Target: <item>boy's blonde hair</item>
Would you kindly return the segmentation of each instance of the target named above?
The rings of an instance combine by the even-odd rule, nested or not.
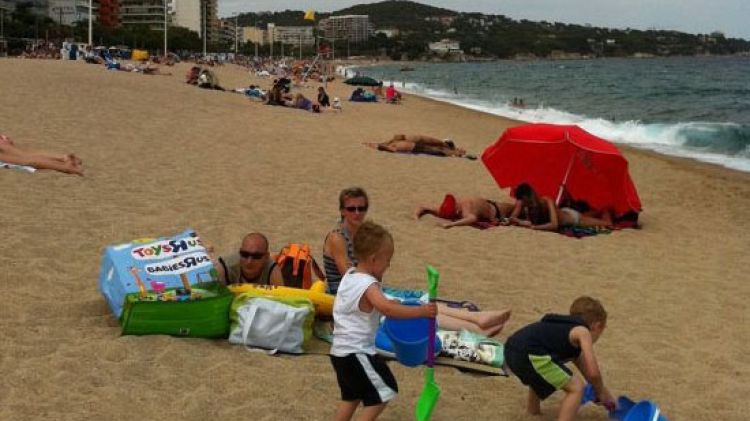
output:
[[[574,300],[570,308],[570,315],[581,318],[590,329],[594,323],[599,322],[606,325],[607,317],[607,313],[600,301],[588,296],[581,296]]]
[[[353,250],[355,255],[358,259],[363,260],[377,252],[387,240],[393,244],[393,239],[390,233],[383,227],[371,221],[367,220],[358,228],[353,240]]]

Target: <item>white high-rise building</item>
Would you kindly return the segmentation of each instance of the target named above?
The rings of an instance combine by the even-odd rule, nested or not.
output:
[[[173,0],[170,5],[170,12],[172,25],[186,28],[198,33],[202,37],[202,13],[201,6],[202,0]]]
[[[186,28],[190,30],[198,33],[199,37],[203,38],[204,27],[203,26],[203,18],[207,19],[205,29],[208,36],[208,40],[212,42],[219,40],[220,32],[220,25],[218,17],[218,0],[171,0],[169,4],[169,10],[172,25]]]
[[[323,33],[325,38],[338,40],[347,39],[353,43],[363,42],[368,40],[368,39],[374,31],[373,27],[369,21],[369,15],[344,15],[340,16],[332,16],[326,19],[322,19],[319,23],[319,27]]]
[[[77,22],[88,21],[89,11],[89,0],[49,0],[47,3],[47,15],[56,22],[63,25],[72,25]],[[98,16],[98,1],[93,1],[93,19],[96,20]]]

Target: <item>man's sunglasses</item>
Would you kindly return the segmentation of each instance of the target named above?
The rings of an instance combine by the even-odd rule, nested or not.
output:
[[[252,258],[256,260],[262,259],[266,256],[266,252],[250,252],[242,250],[241,251],[240,249],[239,254],[242,259],[247,259]]]
[[[368,206],[348,206],[343,208],[345,209],[345,210],[352,213],[356,211],[357,212],[362,213],[367,212],[368,208]]]

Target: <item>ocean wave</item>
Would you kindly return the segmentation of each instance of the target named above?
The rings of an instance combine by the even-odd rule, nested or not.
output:
[[[616,143],[655,151],[659,153],[695,159],[750,173],[750,126],[733,123],[698,122],[658,123],[645,123],[636,120],[616,121],[580,115],[542,105],[532,108],[515,108],[507,99],[499,102],[479,99],[461,95],[455,91],[435,89],[423,84],[388,79],[385,83],[393,83],[406,93],[421,96],[467,108],[525,122],[561,124],[575,124],[598,136]]]

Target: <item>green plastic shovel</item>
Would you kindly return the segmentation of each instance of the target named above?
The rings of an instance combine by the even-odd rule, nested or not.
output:
[[[434,317],[429,320],[428,331],[427,368],[425,371],[425,384],[420,397],[417,403],[415,412],[417,421],[429,421],[440,396],[441,390],[435,382],[434,377],[435,344],[436,326],[436,322]],[[439,273],[433,266],[427,266],[428,290],[430,302],[435,302],[437,296],[437,292],[439,280]]]

